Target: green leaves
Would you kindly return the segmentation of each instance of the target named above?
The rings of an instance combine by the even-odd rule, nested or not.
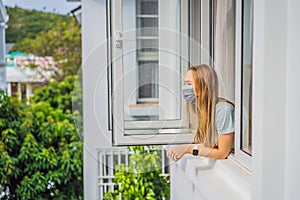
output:
[[[68,76],[62,82],[58,82],[57,80],[52,79],[47,87],[45,86],[46,87],[37,88],[33,97],[32,98],[32,102],[36,104],[36,106],[38,106],[43,107],[45,103],[49,103],[51,108],[58,109],[59,109],[65,112],[64,114],[70,113],[70,111],[74,111],[72,112],[78,111],[82,114],[82,92],[80,83],[77,80],[77,76]],[[42,101],[43,101],[43,104],[37,104]]]
[[[27,10],[16,7],[12,8],[10,7],[6,7],[6,10],[9,16],[8,27],[6,31],[7,33],[7,42],[12,42],[14,43],[19,41],[26,37],[28,38],[32,38],[32,40],[35,36],[35,35],[42,31],[46,31],[50,29],[53,25],[59,21],[63,21],[67,18],[71,18],[71,16],[66,16],[38,11],[34,10]]]
[[[118,200],[121,195],[121,199],[147,199],[151,200],[162,199],[165,197],[169,197],[170,193],[170,185],[168,180],[161,176],[161,168],[160,164],[161,162],[160,155],[161,149],[157,146],[149,146],[145,147],[141,146],[136,146],[132,147],[128,147],[131,152],[134,152],[134,154],[130,156],[130,162],[128,166],[123,165],[116,166],[114,181],[115,184],[121,184],[121,188],[113,192],[109,191],[105,194],[105,199],[113,199]]]
[[[4,92],[0,90],[0,186],[9,187],[10,193],[10,199],[82,199],[83,193],[82,177],[83,171],[83,146],[81,133],[82,129],[82,96],[81,87],[76,75],[81,64],[81,38],[80,27],[72,17],[25,10],[16,7],[14,8],[6,8],[10,19],[8,23],[7,36],[8,41],[17,42],[11,51],[21,51],[39,56],[52,56],[58,62],[60,73],[46,86],[36,89],[34,96],[31,100],[32,104],[28,106],[8,97]],[[54,184],[51,189],[47,189],[49,181]]]
[[[46,189],[47,181],[43,173],[39,172],[37,172],[32,175],[32,176],[25,176],[17,187],[16,193],[19,199],[25,200],[30,199],[34,198],[32,197],[38,197],[35,199],[42,199],[42,194],[40,197],[38,194]]]
[[[35,35],[35,37],[24,37],[24,39],[18,41],[10,51],[20,51],[33,54],[39,56],[52,56],[57,63],[61,73],[56,75],[61,79],[69,75],[76,75],[81,67],[81,36],[80,27],[77,23],[74,18],[67,16],[64,21],[58,20],[50,28],[46,30],[42,30]]]
[[[81,134],[77,130],[82,130],[81,126],[82,118],[78,109],[75,114],[76,121],[80,123],[75,124],[72,112],[69,109],[71,104],[65,104],[61,102],[55,106],[50,103],[58,102],[56,98],[66,94],[60,92],[68,92],[68,99],[71,101],[70,91],[72,87],[72,80],[76,77],[68,77],[64,83],[42,88],[36,93],[43,98],[35,98],[30,106],[17,103],[0,91],[0,112],[0,130],[0,185],[9,187],[10,193],[10,199],[82,199],[83,193],[82,174],[83,176],[83,144],[81,140]],[[54,184],[52,189],[47,189],[49,181]],[[57,96],[50,96],[49,90]],[[41,92],[45,91],[46,95]]]

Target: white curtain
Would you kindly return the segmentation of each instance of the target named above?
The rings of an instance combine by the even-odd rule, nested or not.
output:
[[[215,0],[215,11],[214,18],[215,16],[214,31],[214,65],[218,75],[219,79],[219,95],[225,98],[234,102],[235,75],[235,0]]]

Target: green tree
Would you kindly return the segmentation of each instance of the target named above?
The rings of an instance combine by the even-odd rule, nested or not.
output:
[[[6,41],[10,43],[15,43],[20,41],[25,38],[29,38],[34,39],[39,32],[48,30],[55,24],[59,21],[64,21],[72,16],[64,15],[60,15],[52,13],[48,13],[34,10],[28,10],[16,7],[12,8],[13,7],[6,7],[6,10],[9,17],[8,26],[6,30]]]
[[[68,76],[77,74],[81,61],[81,42],[80,27],[71,16],[61,16],[34,11],[28,11],[17,8],[9,8],[10,22],[9,26],[12,31],[8,31],[9,38],[15,37],[16,44],[11,51],[22,51],[40,56],[53,56],[58,63],[61,73],[46,86],[37,89],[31,101],[31,105],[27,106],[8,97],[2,91],[0,94],[0,188],[9,188],[9,193],[5,198],[10,199],[83,199],[83,162],[82,158],[83,152],[82,133],[81,98],[81,88],[79,82],[75,81],[77,76]],[[19,34],[12,36],[15,32]]]
[[[15,102],[0,91],[0,132],[1,136],[0,145],[0,185],[5,188],[9,188],[10,194],[5,198],[10,199],[83,199],[83,163],[82,159],[83,153],[83,144],[80,132],[81,128],[81,123],[74,124],[74,120],[82,122],[79,110],[70,110],[70,104],[65,101],[60,101],[57,99],[65,99],[64,94],[72,90],[72,86],[63,87],[62,84],[68,85],[74,77],[69,77],[66,82],[62,82],[56,87],[48,87],[52,91],[56,91],[54,99],[47,101],[51,94],[44,86],[38,93],[44,92],[49,95],[42,96],[41,100],[35,99],[30,106]],[[59,102],[57,105],[50,103]]]
[[[52,78],[47,86],[35,89],[34,95],[31,100],[34,104],[40,101],[44,101],[49,103],[53,108],[57,108],[66,111],[78,110],[81,114],[82,112],[82,94],[81,85],[77,77],[79,76],[72,75],[65,77],[64,81],[60,82]]]
[[[130,200],[134,199],[139,200],[143,199],[152,200],[159,200],[165,198],[169,198],[170,194],[170,187],[169,180],[166,178],[161,176],[162,172],[160,162],[161,164],[161,155],[160,157],[161,148],[158,146],[136,146],[132,147],[128,147],[129,151],[133,151],[133,155],[130,156],[130,161],[128,167],[123,164],[116,166],[114,181],[115,185],[121,184],[120,190],[116,188],[115,192],[109,191],[105,194],[105,199],[112,199],[117,200],[121,199]]]
[[[22,40],[17,42],[11,50],[12,51],[21,51],[34,54],[38,56],[53,56],[56,61],[61,73],[57,74],[57,78],[61,81],[68,75],[73,75],[77,74],[80,68],[81,64],[81,38],[80,27],[74,18],[68,18],[64,21],[59,21],[48,30],[43,31],[38,33],[34,38],[25,38]]]

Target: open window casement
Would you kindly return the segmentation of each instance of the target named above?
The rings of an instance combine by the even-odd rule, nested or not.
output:
[[[114,0],[110,2],[110,32],[111,38],[110,43],[111,59],[111,78],[112,92],[111,96],[112,108],[112,116],[111,120],[112,124],[113,140],[114,145],[170,144],[171,143],[188,143],[192,142],[193,134],[191,130],[186,128],[187,121],[185,111],[185,103],[182,97],[181,89],[184,82],[184,75],[190,65],[189,56],[189,44],[188,29],[189,25],[188,8],[189,10],[188,1],[172,0]]]
[[[251,171],[252,161],[251,157],[252,153],[252,73],[253,65],[252,67],[253,37],[253,0],[240,0],[236,2],[236,70],[236,82],[239,84],[236,84],[236,123],[235,146],[235,155],[238,161],[247,168]]]

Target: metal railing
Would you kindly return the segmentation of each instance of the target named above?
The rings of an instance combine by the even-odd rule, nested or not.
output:
[[[121,164],[128,166],[130,157],[133,153],[133,152],[128,151],[127,148],[107,148],[105,149],[98,149],[98,183],[99,195],[99,199],[103,199],[105,193],[109,191],[114,192],[116,188],[117,189],[120,189],[121,185],[120,184],[116,184],[113,182],[114,176],[115,167]],[[166,165],[167,164],[167,160],[164,149],[161,149],[161,167],[162,171],[161,176],[169,176],[168,169]]]

